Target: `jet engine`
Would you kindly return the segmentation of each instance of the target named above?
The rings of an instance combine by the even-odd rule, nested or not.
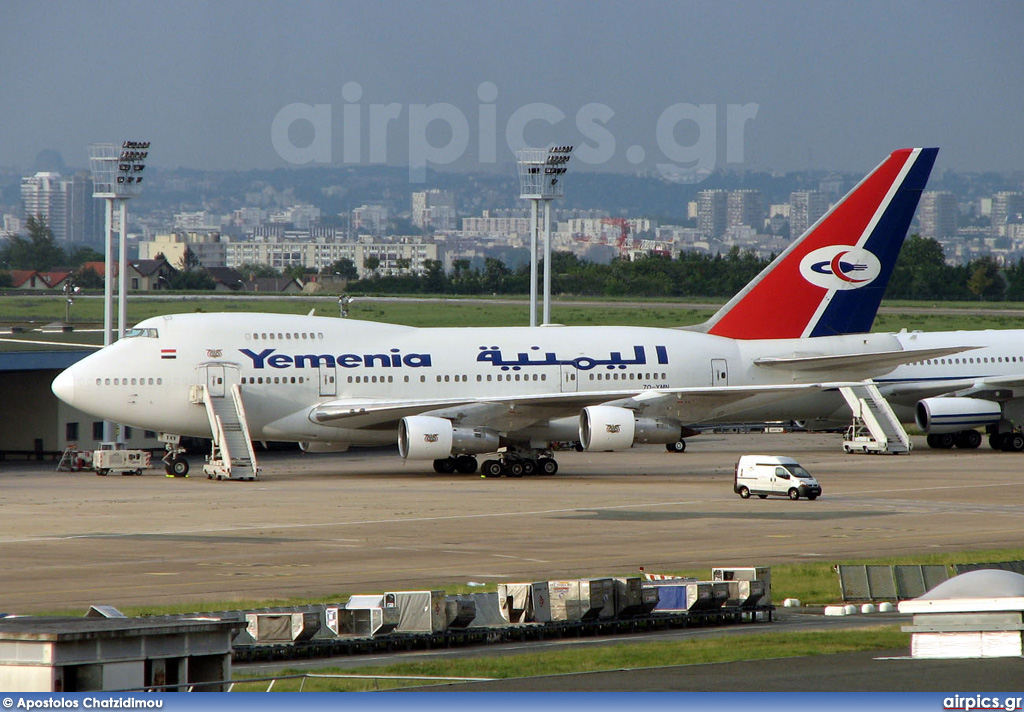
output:
[[[401,456],[406,459],[421,460],[434,460],[447,458],[455,454],[466,454],[496,452],[500,446],[498,432],[487,428],[464,428],[454,427],[451,421],[433,416],[409,416],[402,419],[399,426],[398,444]]]
[[[673,419],[667,418],[637,418],[632,410],[614,406],[588,406],[582,410],[580,418],[580,440],[586,450],[604,451],[629,449],[635,444],[665,444],[677,442],[681,437],[681,424]]]
[[[935,397],[921,400],[917,404],[915,410],[915,420],[918,427],[927,434],[935,434],[952,433],[996,423],[1002,418],[1002,405],[997,402],[973,398],[955,397]]]

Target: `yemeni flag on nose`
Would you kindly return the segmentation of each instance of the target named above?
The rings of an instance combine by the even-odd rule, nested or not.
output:
[[[176,349],[161,349],[161,359],[176,359]]]

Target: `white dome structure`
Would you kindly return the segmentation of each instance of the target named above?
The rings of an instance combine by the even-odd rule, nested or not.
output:
[[[937,586],[915,600],[944,600],[969,598],[973,599],[984,598],[1009,598],[1024,597],[1024,575],[1009,571],[997,569],[979,569],[958,575]]]
[[[1024,657],[1024,624],[1024,575],[1000,569],[979,569],[953,577],[918,598],[898,603],[900,613],[913,613],[913,624],[902,629],[912,633],[911,653],[913,657],[940,658]]]

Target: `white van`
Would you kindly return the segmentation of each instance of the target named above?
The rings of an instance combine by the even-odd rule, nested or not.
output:
[[[745,499],[753,494],[763,499],[770,495],[786,496],[795,501],[802,496],[810,500],[816,499],[822,492],[820,485],[796,460],[785,456],[763,455],[746,455],[740,457],[735,467],[734,491]]]

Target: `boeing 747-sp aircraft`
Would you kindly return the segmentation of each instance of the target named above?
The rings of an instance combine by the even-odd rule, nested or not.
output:
[[[868,333],[937,153],[935,148],[896,150],[707,322],[690,328],[590,327],[419,328],[336,318],[251,313],[170,315],[143,320],[123,339],[82,360],[55,378],[52,391],[70,405],[104,419],[166,433],[227,439],[227,420],[256,440],[295,441],[314,453],[397,443],[403,459],[432,461],[437,472],[475,472],[481,454],[485,476],[557,472],[551,443],[577,440],[588,450],[625,450],[637,443],[678,443],[689,424],[735,419],[734,414],[772,409],[782,400],[881,375],[902,364],[940,358],[963,350],[955,345],[909,351],[896,335]]]

